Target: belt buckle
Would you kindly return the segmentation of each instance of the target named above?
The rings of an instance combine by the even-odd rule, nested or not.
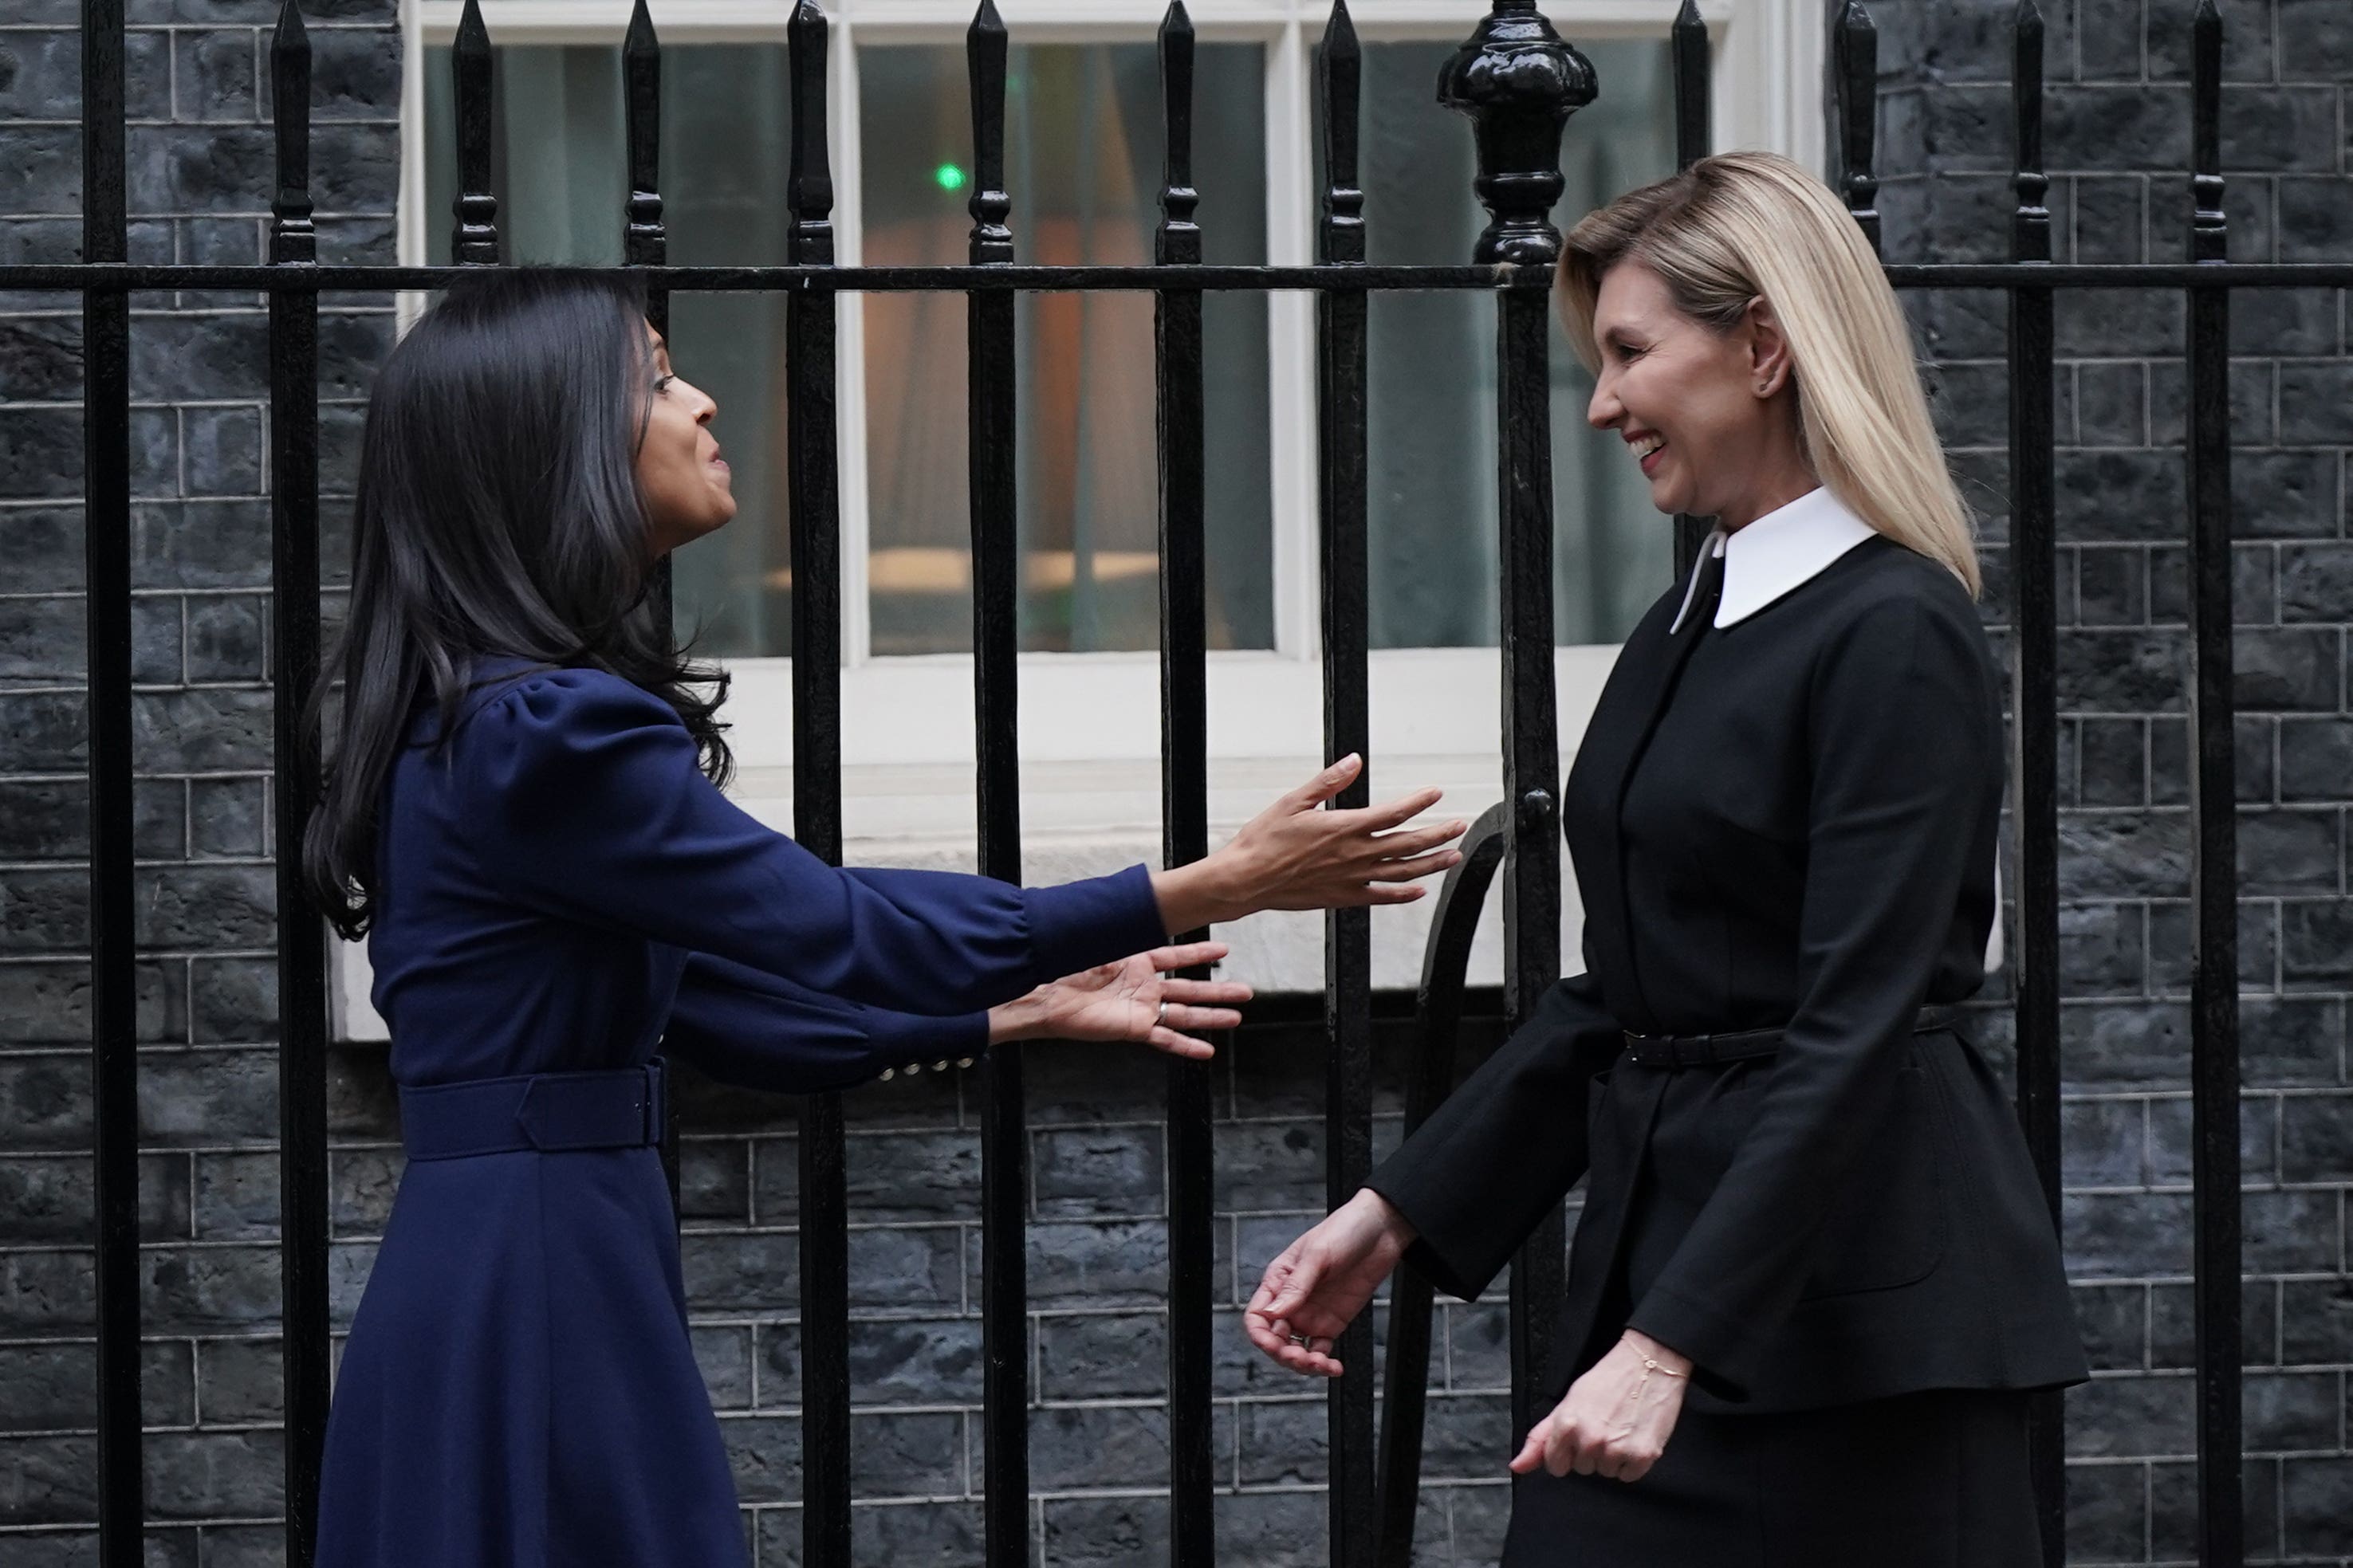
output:
[[[648,1145],[659,1147],[662,1142],[667,1121],[666,1064],[663,1058],[658,1055],[649,1058],[640,1070],[645,1077],[644,1116],[644,1141]]]

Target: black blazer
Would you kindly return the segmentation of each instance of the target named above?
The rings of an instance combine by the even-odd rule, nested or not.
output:
[[[1694,1407],[1793,1410],[1931,1388],[2026,1388],[2087,1377],[2050,1214],[2008,1098],[1974,1048],[1954,1033],[1915,1034],[1917,1010],[1978,991],[1991,919],[2003,750],[1999,673],[1972,604],[1948,572],[1899,544],[1873,536],[1747,618],[1714,627],[1709,595],[1672,635],[1683,587],[1662,597],[1624,645],[1565,788],[1564,828],[1586,905],[1585,973],[1559,982],[1528,1020],[1370,1180],[1421,1233],[1407,1261],[1452,1294],[1473,1298],[1581,1174],[1591,1177],[1572,1254],[1561,1334],[1561,1389],[1631,1325],[1694,1359]],[[1625,1033],[1698,1034],[1787,1026],[1778,1057],[1672,1072],[1620,1061]]]

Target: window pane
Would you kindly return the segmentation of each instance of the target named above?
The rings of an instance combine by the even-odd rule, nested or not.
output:
[[[1371,637],[1375,647],[1493,645],[1497,633],[1494,299],[1482,293],[1375,294],[1370,304],[1368,419]],[[1672,522],[1651,508],[1647,486],[1616,438],[1584,423],[1591,384],[1555,320],[1551,362],[1556,540],[1556,640],[1565,643],[1620,642],[1672,575]],[[1465,263],[1488,217],[1472,193],[1476,153],[1470,122],[1436,103],[1432,86],[1454,46],[1435,41],[1368,45],[1364,51],[1362,167],[1369,261],[1425,264]],[[1672,173],[1672,88],[1664,43],[1619,42],[1585,46],[1603,85],[1600,100],[1571,119],[1561,158],[1567,188],[1554,217],[1563,227],[1619,193]]]
[[[1142,293],[1019,295],[1015,314],[1021,645],[1028,649],[1144,649],[1158,643],[1153,298]],[[965,303],[961,294],[869,295],[866,303],[872,646],[877,654],[965,651],[970,645]],[[1155,48],[1138,44],[1013,46],[1008,57],[1007,165],[1017,258],[1028,263],[1145,263],[1152,260],[1163,148]],[[860,50],[864,260],[872,265],[963,263],[967,254],[972,139],[965,58],[960,47],[868,47]],[[1271,609],[1266,303],[1261,295],[1214,294],[1206,299],[1208,627],[1211,647],[1271,647]],[[1195,164],[1207,260],[1255,264],[1266,257],[1261,47],[1213,43],[1198,48]]]
[[[789,652],[789,525],[785,482],[783,299],[768,295],[673,294],[670,334],[674,367],[720,405],[713,429],[727,453],[740,510],[731,526],[677,552],[672,561],[677,626],[704,653],[742,657]],[[626,171],[619,54],[609,47],[515,47],[494,51],[493,184],[508,261],[610,265],[621,261]],[[684,265],[785,263],[788,218],[781,199],[788,147],[788,72],[782,45],[669,46],[662,52],[661,184],[670,262]],[[449,50],[434,48],[426,58],[428,259],[448,263],[456,180]]]

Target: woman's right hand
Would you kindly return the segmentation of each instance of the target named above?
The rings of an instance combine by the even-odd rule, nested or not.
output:
[[[1166,930],[1176,934],[1266,910],[1307,910],[1409,902],[1424,895],[1415,880],[1447,870],[1461,858],[1447,846],[1468,828],[1460,818],[1409,829],[1403,826],[1440,799],[1441,791],[1429,786],[1375,807],[1320,810],[1361,772],[1361,758],[1352,753],[1271,803],[1220,849],[1191,865],[1155,873],[1154,880]]]
[[[1245,1330],[1253,1343],[1277,1363],[1302,1374],[1336,1377],[1344,1368],[1332,1353],[1337,1337],[1364,1308],[1418,1235],[1411,1224],[1379,1194],[1366,1187],[1310,1230],[1270,1264],[1244,1314]]]

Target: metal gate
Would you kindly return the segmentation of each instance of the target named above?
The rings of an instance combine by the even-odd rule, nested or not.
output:
[[[838,268],[828,215],[827,18],[798,0],[789,27],[791,263],[779,267],[669,268],[658,186],[659,43],[639,0],[624,45],[628,190],[625,259],[652,286],[657,326],[673,289],[779,291],[786,296],[797,837],[838,860],[841,843],[836,300],[842,290],[963,292],[967,300],[980,868],[1017,880],[1021,869],[1017,702],[1014,297],[1017,290],[1150,290],[1156,301],[1164,849],[1177,864],[1207,853],[1202,298],[1207,290],[1309,289],[1315,295],[1324,745],[1327,754],[1367,750],[1366,318],[1372,290],[1474,289],[1495,300],[1505,801],[1482,818],[1438,901],[1421,991],[1421,1047],[1410,1072],[1409,1121],[1443,1098],[1478,907],[1500,871],[1507,931],[1506,1011],[1522,1016],[1556,976],[1560,892],[1547,315],[1560,236],[1550,221],[1565,120],[1597,90],[1593,70],[1526,0],[1495,0],[1440,83],[1440,99],[1472,121],[1481,199],[1493,218],[1461,267],[1369,267],[1357,184],[1359,52],[1344,0],[1335,0],[1315,70],[1326,129],[1319,261],[1296,267],[1203,266],[1190,149],[1194,35],[1181,0],[1173,0],[1159,35],[1166,162],[1154,266],[1028,266],[1006,225],[1007,28],[984,0],[966,39],[974,105],[973,222],[968,266]],[[265,290],[269,300],[275,821],[279,846],[296,844],[316,794],[313,737],[298,721],[319,666],[318,295],[440,287],[456,270],[500,264],[491,191],[491,43],[471,0],[453,50],[459,171],[452,268],[320,266],[311,224],[310,52],[298,6],[286,0],[270,56],[279,121],[269,262],[258,266],[132,265],[127,261],[123,0],[83,0],[84,260],[0,267],[0,289],[79,291],[86,375],[91,931],[101,1562],[137,1563],[142,1551],[135,1095],[129,296],[132,289]],[[2193,24],[2194,163],[2182,265],[2054,265],[2042,165],[2043,24],[2032,0],[2015,17],[2015,209],[2009,264],[1890,266],[1897,288],[1998,290],[2009,300],[2019,1110],[2055,1214],[2059,1169],[2056,620],[2054,584],[2054,295],[2071,288],[2177,289],[2187,296],[2193,689],[2193,1077],[2200,1559],[2208,1565],[2241,1561],[2238,1051],[2227,331],[2232,290],[2353,287],[2353,264],[2240,265],[2226,262],[2220,154],[2221,23],[2212,0],[2199,0]],[[288,1543],[290,1562],[312,1560],[318,1458],[329,1401],[326,945],[292,863],[281,860],[278,885]],[[1172,1063],[1166,1119],[1170,1174],[1170,1561],[1185,1568],[1212,1562],[1210,1100],[1206,1069]],[[848,1262],[841,1117],[837,1097],[814,1097],[801,1108],[804,1561],[849,1562]],[[1393,1305],[1378,1449],[1370,1321],[1341,1342],[1351,1373],[1330,1389],[1330,1556],[1336,1564],[1404,1564],[1409,1557],[1428,1352],[1430,1291],[1400,1279]],[[988,1066],[983,1136],[987,1561],[1029,1562],[1023,1193],[1027,1154],[1018,1056]],[[1366,1175],[1371,1153],[1370,930],[1365,910],[1327,916],[1327,1194],[1343,1201]],[[1875,30],[1859,2],[1834,25],[1841,191],[1875,247]],[[1515,1420],[1529,1420],[1528,1391],[1544,1386],[1546,1324],[1562,1284],[1564,1221],[1557,1210],[1513,1269]],[[1707,148],[1708,37],[1690,0],[1672,30],[1679,153],[1683,163]],[[2064,1541],[2060,1407],[2045,1397],[2036,1417],[2037,1482],[2050,1560]],[[1685,519],[1678,544],[1688,560],[1698,528]]]

